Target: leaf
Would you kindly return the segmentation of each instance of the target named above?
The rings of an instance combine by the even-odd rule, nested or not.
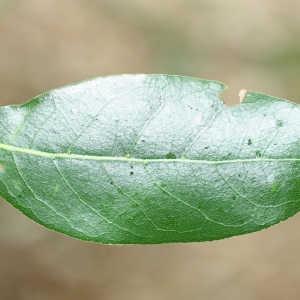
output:
[[[155,75],[122,75],[93,79],[45,93],[22,105],[0,108],[0,195],[28,217],[50,229],[84,240],[110,244],[157,244],[161,243],[209,241],[261,230],[288,218],[299,212],[300,187],[300,106],[290,102],[249,91],[242,105],[227,107],[218,96],[226,87],[217,82],[177,76]]]

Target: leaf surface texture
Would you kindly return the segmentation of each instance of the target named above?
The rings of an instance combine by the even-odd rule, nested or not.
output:
[[[196,242],[214,240],[261,230],[288,218],[299,212],[300,185],[300,106],[288,101],[249,91],[242,105],[227,107],[218,96],[226,87],[218,82],[178,76],[156,75],[120,75],[93,79],[47,92],[22,105],[0,107],[0,195],[27,216],[46,227],[80,239],[108,244],[154,244],[176,242]]]

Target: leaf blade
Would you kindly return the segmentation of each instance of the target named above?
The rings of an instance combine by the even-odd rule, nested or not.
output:
[[[299,182],[300,167],[299,148],[299,106],[273,97],[249,92],[242,105],[227,108],[217,96],[226,86],[216,82],[176,76],[156,75],[125,75],[100,78],[69,86],[43,94],[23,105],[0,108],[0,128],[2,137],[0,147],[0,163],[5,167],[0,170],[0,195],[34,220],[51,229],[85,240],[111,244],[146,244],[213,240],[263,229],[284,220],[298,212],[300,195]]]

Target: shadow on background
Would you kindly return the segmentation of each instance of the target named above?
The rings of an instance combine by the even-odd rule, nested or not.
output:
[[[0,0],[0,77],[1,105],[24,102],[43,92],[75,82],[104,75],[128,73],[154,73],[177,74],[221,81],[230,87],[221,96],[228,105],[238,104],[238,91],[243,88],[286,99],[299,103],[300,86],[298,82],[300,73],[300,2],[296,0],[254,0],[250,2],[234,0],[142,0],[84,0]],[[47,230],[32,222],[2,200],[0,206],[0,299],[143,299],[244,299],[300,299],[300,291],[298,279],[300,270],[299,254],[300,238],[295,229],[299,223],[299,215],[270,229],[257,233],[210,243],[145,246],[105,246],[82,242]]]

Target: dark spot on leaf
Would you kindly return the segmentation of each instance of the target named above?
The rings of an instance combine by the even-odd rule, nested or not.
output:
[[[248,139],[248,145],[252,145],[252,143],[251,139]]]
[[[176,155],[173,153],[169,152],[166,156],[167,159],[176,159]]]
[[[256,153],[255,153],[257,157],[261,157],[262,155],[260,151],[256,151]]]
[[[131,171],[130,174],[131,175],[133,175],[135,173]]]
[[[145,142],[145,140],[140,140],[143,142]]]
[[[133,169],[133,166],[129,167],[132,169]]]
[[[113,182],[111,180],[110,184],[113,185]]]
[[[282,127],[283,125],[283,124],[282,120],[277,120],[276,123],[277,128],[278,127]]]
[[[233,153],[229,153],[228,156],[231,156],[232,154]]]
[[[207,147],[204,147],[204,149],[209,149],[209,146],[205,146]]]
[[[236,200],[236,196],[235,195],[231,198],[234,200]]]

